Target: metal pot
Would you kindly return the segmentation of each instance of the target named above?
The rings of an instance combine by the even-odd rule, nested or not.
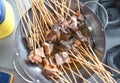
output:
[[[38,82],[43,83],[47,83],[47,82],[51,83],[51,81],[45,78],[41,73],[41,68],[36,65],[30,64],[26,62],[28,54],[28,53],[24,44],[22,40],[23,40],[23,36],[21,30],[22,25],[21,22],[19,22],[18,27],[16,34],[16,45],[18,49],[17,50],[17,54],[16,52],[17,57],[14,59],[18,59],[17,60],[23,69],[26,74],[31,78],[31,81],[26,79],[24,76],[22,76],[16,67],[16,64],[14,60],[13,62],[14,68],[15,68],[17,72],[25,81],[29,82],[40,83]],[[89,3],[87,3],[83,4],[84,3],[80,3],[82,4],[81,9],[83,14],[84,15],[86,20],[85,21],[88,28],[85,28],[85,29],[90,35],[87,36],[91,36],[94,42],[94,46],[93,49],[96,54],[101,61],[103,60],[105,49],[105,40],[104,27],[97,16],[91,11],[87,5],[84,5]],[[75,0],[70,0],[72,1],[71,4],[72,2],[71,9],[73,10],[77,10],[76,3],[77,5],[77,1]],[[84,71],[86,70],[82,69],[79,71],[81,71],[84,76],[84,77],[89,78],[91,77],[86,73]],[[31,8],[29,11],[30,17],[32,17],[31,12]],[[81,79],[78,79],[79,82],[81,82]],[[98,3],[94,2],[91,3],[95,3],[99,5]],[[103,6],[102,7],[104,10]]]

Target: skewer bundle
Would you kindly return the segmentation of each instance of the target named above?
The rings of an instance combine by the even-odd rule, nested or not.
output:
[[[117,83],[114,79],[112,74],[105,69],[105,67],[106,67],[118,73],[120,73],[120,72],[117,71],[106,65],[100,61],[94,52],[92,48],[92,46],[89,41],[88,43],[88,38],[84,36],[82,32],[81,33],[80,28],[85,28],[84,17],[81,13],[79,0],[77,0],[77,11],[74,11],[70,8],[72,7],[71,5],[72,1],[70,0],[28,0],[31,6],[32,19],[30,16],[25,3],[23,0],[19,0],[23,3],[25,11],[27,12],[23,15],[22,13],[22,9],[19,3],[15,0],[17,6],[20,14],[22,17],[21,22],[23,26],[23,31],[25,35],[26,44],[28,48],[30,51],[28,58],[31,62],[43,66],[43,75],[47,78],[52,80],[57,83],[61,82],[64,83],[78,83],[80,79],[81,80],[85,83],[90,83],[90,82],[83,73],[87,73],[88,76],[92,77],[95,82],[98,83],[97,79],[93,77],[92,73],[95,73],[102,82],[107,83],[107,82],[112,83]],[[81,72],[81,69],[85,70],[83,71],[85,72]]]

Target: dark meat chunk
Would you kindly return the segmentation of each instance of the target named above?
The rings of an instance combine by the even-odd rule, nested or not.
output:
[[[46,65],[49,65],[49,61],[45,58],[41,59],[43,60],[44,67]]]
[[[34,63],[38,64],[42,62],[42,58],[39,56],[35,56],[33,52],[30,52],[29,56],[29,60],[33,63]]]
[[[37,48],[35,51],[35,54],[32,50],[29,55],[29,59],[32,63],[36,63],[37,64],[42,62],[42,58],[45,57],[44,50],[42,46],[41,48]]]
[[[68,27],[70,22],[65,19],[62,19],[60,23],[60,31],[65,34],[70,34],[71,32]]]
[[[61,34],[60,40],[68,41],[70,39],[71,35],[70,34],[66,34],[62,33]]]
[[[54,24],[53,27],[52,31],[56,33],[57,39],[60,40],[60,33],[61,35],[60,31],[60,27],[56,24]]]
[[[70,49],[71,49],[71,47],[74,41],[75,40],[71,39],[68,41],[61,40],[60,42],[62,47],[63,45],[65,50],[65,48]]]
[[[65,29],[69,26],[69,22],[65,19],[64,18],[60,20],[60,25],[64,26],[65,28]]]
[[[46,30],[45,39],[46,41],[50,43],[55,42],[57,38],[56,32],[52,31],[53,30],[48,30],[47,32]]]
[[[85,20],[84,16],[81,14],[82,13],[78,11],[77,14],[77,20],[80,21],[84,21]]]
[[[55,55],[55,59],[57,66],[62,65],[64,63],[63,59],[60,54],[55,54],[54,57]]]
[[[85,22],[83,20],[82,22],[78,22],[77,26],[82,29],[85,27],[86,27]]]
[[[74,14],[71,18],[71,22],[68,27],[70,28],[68,29],[71,29],[73,31],[77,31],[78,30],[77,23],[77,18]]]
[[[49,79],[51,77],[55,77],[55,75],[58,71],[57,67],[54,65],[45,65],[43,70],[42,71],[43,75],[47,78]]]
[[[43,48],[44,46],[45,54],[50,55],[53,50],[54,44],[50,44],[46,42],[42,43]]]
[[[49,60],[45,58],[43,59],[44,67],[42,71],[43,74],[46,78],[55,77],[55,75],[58,71],[57,67],[55,66],[57,65],[52,64],[51,61],[47,61]]]
[[[44,50],[44,48],[42,47],[35,49],[35,56],[45,57]]]
[[[86,44],[90,45],[92,48],[94,46],[94,42],[92,38],[90,36],[88,39],[87,37],[87,41]]]
[[[49,62],[51,65],[55,65],[55,63],[54,56],[50,56],[49,58]]]
[[[81,41],[82,42],[86,42],[87,40],[88,39],[84,36],[83,35],[81,32],[82,31],[77,31],[74,33],[74,37]]]
[[[33,39],[30,37],[26,37],[25,40],[26,40],[26,44],[28,49],[32,50],[33,46]]]
[[[71,34],[71,32],[68,28],[66,29],[62,26],[61,25],[61,29],[60,29],[62,33],[67,34],[67,35]]]
[[[61,52],[61,55],[64,61],[64,63],[71,63],[71,60],[69,56],[68,52]]]
[[[77,39],[75,39],[74,42],[73,46],[77,46],[81,45],[81,42]]]

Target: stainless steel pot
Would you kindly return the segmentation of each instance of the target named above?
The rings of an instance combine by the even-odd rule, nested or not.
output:
[[[49,80],[44,77],[41,73],[41,68],[43,68],[39,66],[39,67],[36,65],[30,64],[26,62],[28,54],[28,51],[27,51],[25,46],[22,40],[23,40],[23,36],[21,30],[22,32],[21,28],[22,26],[21,22],[19,22],[17,31],[16,32],[16,45],[18,49],[15,51],[17,51],[16,55],[18,56],[14,59],[18,59],[17,60],[23,69],[26,74],[31,78],[31,81],[26,79],[24,76],[22,76],[16,67],[16,64],[14,60],[13,63],[14,67],[17,72],[25,81],[33,83],[47,83],[47,82],[51,83],[52,81]],[[105,40],[104,27],[97,16],[96,16],[86,4],[88,4],[88,2],[84,4],[82,3],[80,4],[82,4],[81,8],[82,12],[85,17],[86,20],[85,21],[88,28],[85,28],[85,30],[89,33],[91,34],[88,36],[91,36],[94,42],[94,46],[93,49],[96,54],[101,61],[102,61],[104,57],[105,47]],[[75,0],[71,0],[72,2],[71,9],[73,10],[77,10],[77,1]],[[84,77],[89,78],[91,77],[86,73],[84,69],[79,70],[81,71]],[[29,10],[30,17],[32,17],[31,12],[31,10]],[[95,3],[100,6],[101,6],[101,5],[95,2],[89,2],[91,3]],[[81,79],[78,79],[79,82],[81,82]],[[104,9],[103,5],[102,8]],[[106,12],[105,9],[104,11]],[[105,25],[106,27],[106,24]]]

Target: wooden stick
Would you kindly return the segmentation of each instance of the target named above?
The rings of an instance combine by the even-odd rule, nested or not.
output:
[[[81,75],[83,82],[86,83],[86,80],[85,79],[80,72],[77,66],[73,60],[72,61],[75,67],[79,74],[80,75]]]
[[[55,78],[51,77],[50,77],[55,83],[59,83]]]
[[[59,71],[58,73],[65,79],[67,83],[69,83],[69,80],[62,74],[63,73]]]
[[[60,65],[60,66],[67,77],[70,82],[71,83],[73,83],[66,71],[62,65]]]
[[[69,68],[73,78],[75,82],[76,83],[77,83],[77,81],[75,77],[72,69],[69,63],[67,64]]]
[[[80,63],[80,65],[82,66],[91,77],[95,80],[95,82],[97,82],[96,79],[91,75],[91,73],[85,68],[85,66],[83,65],[83,63],[81,63],[82,59],[81,60],[78,60],[79,58],[75,56],[72,52],[72,51],[69,50],[71,53],[73,57],[77,58],[75,59],[77,61]],[[85,60],[84,61],[86,61],[86,62],[84,62],[85,65],[89,65],[89,64],[87,64],[87,61]],[[87,66],[87,67],[90,67],[90,66]],[[100,78],[102,78],[100,77]],[[76,59],[77,59],[77,60]],[[98,75],[99,76],[99,75]]]
[[[67,7],[63,5],[59,2],[54,1],[54,2],[51,0],[56,6],[60,5],[61,6],[67,9],[72,12],[72,13],[77,14],[76,12],[69,8],[67,8]],[[58,4],[58,5],[56,4],[57,2]],[[66,13],[67,13],[67,12],[66,11]]]
[[[44,43],[45,39],[44,36],[42,32],[43,32],[40,26],[40,23],[42,22],[39,21],[37,13],[35,7],[33,6],[32,8],[34,16],[37,22],[37,23],[39,26],[40,33],[42,37]],[[32,1],[30,0],[31,2],[32,5]],[[42,12],[41,11],[41,13],[42,13]]]
[[[78,7],[79,13],[80,11],[80,2],[81,1],[77,0]]]

